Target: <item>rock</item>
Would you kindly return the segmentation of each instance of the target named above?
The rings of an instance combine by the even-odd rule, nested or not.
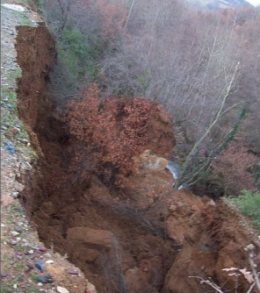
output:
[[[16,256],[18,259],[22,259],[23,258],[23,254],[18,252],[17,251]]]
[[[0,274],[0,278],[3,279],[7,277],[9,275],[7,273],[1,272]]]
[[[30,163],[26,162],[24,162],[20,164],[20,168],[21,170],[30,171],[32,169],[32,165],[31,167]]]
[[[46,252],[47,250],[45,247],[41,246],[39,248],[38,246],[38,251],[41,252]]]
[[[19,194],[19,192],[15,191],[16,192],[12,192],[11,196],[15,199],[18,198]]]
[[[19,235],[20,233],[16,231],[11,231],[11,233],[10,234],[15,237]]]
[[[15,230],[18,234],[21,233],[23,232],[21,231],[23,231],[21,227],[17,226],[15,229]]]
[[[11,194],[13,198],[16,198],[14,199],[18,198],[19,194],[19,192],[15,191],[13,192],[11,193],[13,194]]]
[[[73,275],[79,275],[79,271],[76,269],[70,269],[66,271],[68,272],[66,273]]]
[[[13,239],[9,242],[11,245],[16,245],[17,243],[17,241]]]
[[[56,288],[58,293],[69,293],[69,291],[65,288],[60,286],[56,286],[58,287]]]
[[[44,263],[49,264],[53,264],[55,262],[52,260],[48,260]]]
[[[22,192],[24,188],[24,185],[16,181],[15,182],[14,187],[17,192]]]
[[[20,139],[19,141],[22,143],[27,145],[29,143],[27,139]]]
[[[51,275],[49,274],[45,274],[47,275],[42,275],[36,276],[36,282],[44,284],[51,283],[53,282],[53,279]]]

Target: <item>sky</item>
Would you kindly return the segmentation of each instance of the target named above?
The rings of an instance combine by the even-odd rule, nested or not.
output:
[[[248,2],[255,6],[260,5],[260,0],[247,0]]]

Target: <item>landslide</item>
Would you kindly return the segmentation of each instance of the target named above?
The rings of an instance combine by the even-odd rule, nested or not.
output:
[[[50,91],[51,85],[50,73],[56,61],[55,42],[45,26],[35,28],[19,27],[16,46],[18,63],[22,69],[22,76],[18,83],[18,112],[30,135],[32,143],[38,154],[38,162],[33,172],[25,176],[26,188],[20,195],[29,217],[37,229],[40,239],[60,253],[67,254],[72,262],[81,268],[100,293],[142,293],[176,293],[212,292],[211,288],[191,276],[210,278],[227,292],[246,292],[250,285],[244,277],[229,276],[223,269],[233,267],[250,269],[244,247],[252,242],[259,249],[259,243],[238,215],[222,201],[215,202],[207,197],[197,197],[188,190],[174,191],[172,187],[173,179],[165,168],[175,144],[170,118],[160,105],[141,98],[130,100],[123,98],[100,99],[97,87],[93,86],[68,103],[58,103]]]

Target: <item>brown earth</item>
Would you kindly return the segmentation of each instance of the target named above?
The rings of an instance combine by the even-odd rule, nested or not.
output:
[[[25,24],[35,26],[37,21],[41,21],[40,17],[27,6],[24,12],[19,12],[14,9],[18,7],[4,7],[1,2],[1,230],[1,239],[0,292],[7,293],[15,293],[40,292],[51,293],[58,292],[57,289],[62,290],[68,289],[70,293],[96,293],[95,288],[87,280],[82,272],[68,261],[66,257],[53,252],[52,248],[48,249],[39,241],[37,233],[30,224],[25,216],[24,210],[21,206],[17,198],[18,192],[21,192],[24,186],[16,181],[23,174],[29,171],[34,160],[35,156],[21,122],[17,117],[15,88],[16,90],[16,78],[21,73],[16,63],[15,41],[16,37],[16,27]],[[39,260],[43,265],[43,272],[40,272],[36,265]],[[11,0],[4,0],[5,4],[20,4]],[[45,276],[49,276],[47,282],[43,281]]]
[[[67,253],[71,261],[82,269],[90,281],[96,285],[98,292],[163,293],[174,293],[214,292],[213,290],[194,277],[209,278],[223,288],[224,292],[246,292],[250,285],[244,277],[229,276],[223,269],[232,267],[241,268],[249,267],[247,256],[244,247],[253,242],[258,252],[260,244],[248,227],[236,213],[222,201],[215,202],[207,197],[197,197],[188,190],[174,191],[172,187],[173,179],[165,169],[167,159],[174,146],[174,138],[168,133],[172,126],[164,111],[156,104],[149,102],[153,110],[146,120],[151,128],[142,147],[131,154],[131,169],[126,173],[113,164],[114,154],[109,152],[104,165],[104,147],[95,140],[85,140],[87,118],[82,120],[82,135],[78,135],[72,126],[77,113],[65,119],[63,114],[66,109],[59,105],[46,92],[49,71],[55,62],[55,48],[54,43],[46,28],[19,28],[17,42],[18,62],[24,73],[19,83],[18,94],[20,116],[26,124],[34,146],[39,153],[39,161],[34,171],[25,178],[26,188],[20,195],[30,217],[37,228],[40,237],[48,246],[53,245],[55,250],[61,253]],[[128,113],[120,111],[121,107],[112,107],[109,113],[110,117],[119,117],[112,126],[123,131],[122,121],[127,118]],[[124,101],[132,110],[138,101]],[[115,143],[115,149],[120,149],[121,142],[119,138]],[[113,184],[112,176],[120,179],[120,184]],[[156,141],[165,141],[161,146]],[[107,179],[108,169],[111,176]]]

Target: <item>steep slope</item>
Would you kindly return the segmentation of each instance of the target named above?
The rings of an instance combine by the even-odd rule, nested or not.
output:
[[[209,288],[195,278],[209,278],[229,292],[239,284],[237,292],[246,292],[250,285],[244,277],[229,276],[223,269],[233,267],[250,269],[244,247],[253,242],[258,254],[260,244],[238,215],[221,201],[215,202],[206,197],[200,198],[186,190],[175,192],[172,187],[173,178],[166,168],[167,160],[174,146],[174,140],[170,119],[166,112],[157,103],[140,100],[117,99],[99,101],[92,106],[87,94],[86,100],[75,100],[67,108],[55,103],[55,99],[48,96],[46,90],[50,69],[55,61],[54,43],[46,28],[42,27],[33,29],[19,28],[17,42],[18,62],[22,68],[23,74],[18,87],[19,112],[29,131],[35,147],[39,154],[39,161],[33,173],[28,174],[26,188],[20,195],[22,201],[32,221],[37,227],[40,238],[49,246],[63,254],[67,253],[69,259],[83,270],[86,275],[96,286],[99,293],[146,293],[172,293],[176,292],[183,293],[205,292]],[[139,144],[143,129],[150,130],[139,148],[134,148],[130,157],[126,156],[128,164],[127,173],[115,159],[127,134],[132,147]],[[110,137],[105,135],[99,120],[106,115],[110,133],[118,136],[113,147],[106,148],[110,143]],[[136,111],[140,103],[145,106],[143,111]],[[97,138],[105,140],[103,145]]]

